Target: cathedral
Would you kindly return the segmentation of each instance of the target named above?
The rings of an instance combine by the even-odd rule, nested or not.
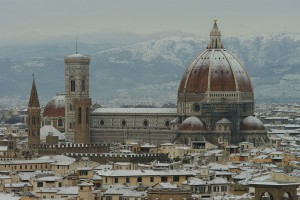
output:
[[[42,119],[38,118],[37,114],[40,110],[34,79],[28,107],[29,119],[37,117],[35,124],[28,120],[28,128],[29,144],[39,144],[41,135],[48,137],[45,133],[38,133],[37,122],[41,126],[51,125],[64,133],[65,141],[72,143],[79,143],[90,144],[123,142],[127,140],[147,142],[157,144],[168,142],[188,143],[190,141],[208,141],[217,145],[237,144],[243,141],[250,141],[256,146],[264,144],[268,141],[267,133],[261,121],[254,116],[254,93],[250,78],[245,68],[231,53],[226,50],[221,41],[221,33],[215,19],[210,35],[210,39],[206,49],[197,56],[186,69],[180,81],[177,100],[177,108],[103,108],[91,109],[92,102],[89,96],[89,71],[90,57],[82,55],[78,53],[65,57],[65,94],[55,96],[46,106],[42,114]]]

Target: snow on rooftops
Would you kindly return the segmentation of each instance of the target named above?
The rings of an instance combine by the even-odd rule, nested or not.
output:
[[[43,156],[37,159],[45,160],[50,159],[52,160],[52,164],[55,165],[69,165],[75,162],[76,160],[75,158],[67,157],[69,156],[59,155],[55,155],[51,156]]]
[[[62,133],[54,127],[51,125],[46,125],[40,128],[40,137],[41,141],[46,141],[46,138],[48,135],[57,136],[59,140],[64,140],[65,138],[65,137],[64,133]]]
[[[156,114],[154,115],[161,114],[176,114],[177,112],[177,108],[99,108],[92,112],[97,114],[106,113],[112,113],[129,114],[133,113],[138,114]]]
[[[35,180],[38,182],[55,182],[62,178],[63,177],[55,176],[48,176],[46,177],[42,177]]]
[[[160,144],[160,146],[174,146],[174,144],[170,143],[162,143],[164,144]]]
[[[182,184],[187,184],[192,186],[201,185],[206,185],[207,183],[207,181],[204,181],[201,179],[193,177],[190,177],[188,180],[183,182]]]
[[[129,189],[128,187],[123,187],[125,188],[119,187],[114,187],[114,186],[110,188],[103,193],[106,195],[122,195],[126,193]]]
[[[162,188],[169,189],[179,188],[179,186],[177,184],[168,182],[161,182],[153,186],[154,187]]]
[[[56,187],[47,188],[49,187],[47,187],[43,188],[45,187],[40,187],[37,192],[38,193],[57,193],[60,189]]]
[[[50,163],[54,162],[54,160],[46,159],[34,159],[32,160],[16,160],[4,161],[0,161],[0,165],[7,165],[22,164],[31,164],[46,163]]]
[[[92,178],[92,180],[102,180],[102,177],[98,175],[96,175],[94,174]]]
[[[79,186],[93,186],[93,184],[88,182],[83,182],[79,184],[77,185]]]
[[[146,170],[96,170],[97,174],[102,177],[107,176],[115,177],[134,176],[159,176],[178,175],[194,175],[199,171],[195,170],[168,170],[164,171]]]
[[[94,170],[111,170],[113,168],[112,165],[111,165],[105,164],[107,165],[100,165],[94,168]]]
[[[147,195],[147,191],[142,191],[132,190],[130,189],[128,190],[121,196],[125,198],[126,197],[133,197],[137,198],[139,197],[143,197]]]
[[[69,187],[64,187],[60,188],[60,190],[61,191],[57,192],[57,194],[62,195],[78,195],[78,186],[73,186]]]
[[[219,177],[217,177],[213,179],[207,182],[207,183],[212,185],[225,184],[229,183],[227,179]]]
[[[14,194],[12,194],[0,193],[0,199],[11,200],[18,200],[21,198],[18,196],[14,196]]]
[[[230,168],[226,165],[224,165],[216,163],[209,163],[208,166],[210,169],[211,170],[218,171],[222,170],[220,171],[224,170],[222,171],[226,171]]]
[[[10,178],[12,177],[4,175],[0,175],[0,180],[8,179],[12,179]]]
[[[248,172],[242,172],[242,173],[235,175],[231,178],[235,179],[242,180],[244,179],[248,179],[252,178],[252,174]]]
[[[79,171],[84,170],[88,170],[86,171],[91,170],[93,169],[90,167],[77,167],[78,172]]]
[[[0,152],[6,152],[8,148],[8,146],[0,146]]]
[[[153,144],[145,143],[147,144],[143,144],[143,145],[139,147],[142,148],[154,148],[157,146]]]
[[[17,183],[11,183],[5,184],[5,188],[16,187],[14,188],[29,186],[27,187],[31,187],[33,185],[27,182],[19,182]]]

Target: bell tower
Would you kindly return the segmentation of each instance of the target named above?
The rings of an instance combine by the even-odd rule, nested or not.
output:
[[[40,131],[41,125],[40,127],[41,117],[41,111],[39,102],[38,95],[35,82],[34,76],[33,74],[33,79],[30,97],[28,105],[28,118],[27,122],[28,126],[28,144],[29,148],[33,147],[40,144]]]
[[[90,121],[90,112],[91,100],[89,96],[89,71],[90,57],[79,54],[78,53],[65,57],[64,61],[65,65],[65,111],[66,127],[65,125],[66,140],[72,143],[89,143]]]

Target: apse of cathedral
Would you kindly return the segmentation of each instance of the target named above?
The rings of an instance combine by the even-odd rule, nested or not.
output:
[[[91,100],[89,96],[89,71],[90,57],[77,54],[65,57],[65,95],[59,95],[53,98],[44,109],[43,120],[43,125],[50,124],[61,131],[65,131],[65,140],[72,143],[108,143],[123,142],[127,140],[135,140],[157,144],[169,142],[189,143],[191,141],[208,141],[216,145],[223,145],[236,144],[243,141],[250,141],[256,146],[267,143],[268,139],[265,129],[261,121],[254,116],[254,93],[250,78],[245,68],[231,53],[226,50],[221,40],[221,33],[215,20],[210,35],[210,39],[206,49],[197,56],[186,69],[180,81],[178,91],[177,108],[98,108],[91,111]],[[37,108],[30,106],[28,110]],[[35,130],[29,130],[31,134]]]

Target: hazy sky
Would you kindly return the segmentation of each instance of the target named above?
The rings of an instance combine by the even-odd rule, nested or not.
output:
[[[1,25],[0,36],[0,42],[11,41],[15,41],[45,37],[57,37],[69,35],[78,35],[85,34],[102,33],[114,31],[126,31],[141,34],[147,34],[156,32],[171,31],[179,31],[191,33],[201,36],[207,36],[212,26],[212,21],[216,17],[223,35],[227,36],[251,34],[259,34],[285,32],[300,33],[300,0],[192,0],[0,0],[0,21]]]

